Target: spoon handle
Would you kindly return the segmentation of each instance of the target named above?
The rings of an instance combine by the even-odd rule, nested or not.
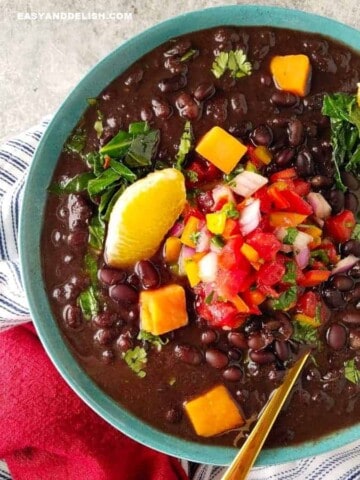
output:
[[[307,359],[310,353],[310,351],[303,354],[303,355],[286,374],[284,381],[281,386],[274,391],[269,401],[251,433],[230,465],[223,476],[221,480],[245,480],[257,457],[264,443],[266,438],[274,423],[284,403]]]

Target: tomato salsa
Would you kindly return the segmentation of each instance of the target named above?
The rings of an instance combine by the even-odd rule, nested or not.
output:
[[[360,55],[341,44],[320,35],[266,27],[217,27],[172,39],[141,58],[95,98],[88,99],[89,107],[65,144],[50,184],[42,236],[43,272],[48,295],[55,318],[76,360],[103,390],[143,420],[172,435],[212,444],[239,445],[247,436],[268,398],[303,350],[312,352],[288,403],[280,415],[268,439],[267,446],[281,446],[309,440],[360,421],[360,226],[359,219],[360,165]],[[170,177],[175,181],[169,196]]]

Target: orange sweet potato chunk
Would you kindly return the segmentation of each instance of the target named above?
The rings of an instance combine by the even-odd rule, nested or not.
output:
[[[243,425],[245,422],[235,402],[224,385],[218,385],[207,392],[191,400],[184,403],[185,410],[193,426],[195,431],[199,436],[208,437],[213,436]]]
[[[270,66],[270,70],[273,76],[274,81],[277,87],[282,90],[288,91],[303,97],[307,95],[310,89],[311,71],[311,65],[308,56],[301,54],[296,55],[274,56],[271,61]]]
[[[186,325],[188,322],[185,293],[184,288],[176,284],[171,284],[155,290],[148,290],[140,292],[140,319],[141,329],[156,335],[160,335],[171,331]]]
[[[247,152],[247,147],[234,137],[222,128],[215,126],[202,137],[195,149],[200,155],[213,164],[222,171],[227,174],[231,172],[242,157]]]

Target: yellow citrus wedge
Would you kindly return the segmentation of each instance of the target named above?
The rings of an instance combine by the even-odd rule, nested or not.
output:
[[[108,264],[119,269],[134,265],[137,261],[149,258],[154,255],[165,235],[175,222],[184,208],[186,200],[185,179],[181,172],[173,168],[169,168],[151,173],[144,178],[137,181],[128,187],[116,202],[110,216],[105,246],[105,257]]]

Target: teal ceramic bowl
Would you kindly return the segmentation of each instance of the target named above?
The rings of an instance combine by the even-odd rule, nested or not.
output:
[[[40,238],[48,186],[64,142],[86,109],[88,97],[95,97],[112,81],[140,57],[168,39],[186,33],[219,25],[268,25],[321,33],[339,40],[355,49],[360,51],[360,32],[332,20],[298,11],[271,7],[245,5],[213,8],[182,15],[155,26],[124,43],[95,66],[74,89],[58,110],[46,131],[38,148],[27,179],[20,221],[20,251],[23,281],[34,322],[43,345],[59,372],[76,393],[96,412],[114,427],[141,443],[168,454],[197,462],[221,465],[229,463],[237,450],[230,448],[203,445],[172,437],[140,421],[100,390],[78,365],[64,342],[49,305],[44,287],[41,268]],[[323,453],[347,444],[360,437],[360,424],[325,437],[318,441],[305,443],[300,446],[263,450],[256,465],[278,464]]]

